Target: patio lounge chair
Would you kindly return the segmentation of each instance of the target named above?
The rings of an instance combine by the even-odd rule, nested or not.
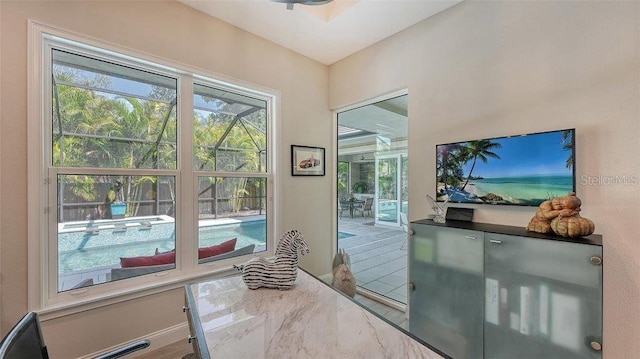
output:
[[[359,206],[354,208],[357,210],[362,212],[362,216],[366,218],[367,216],[365,213],[368,212],[368,216],[373,216],[372,215],[373,198],[367,198],[365,202]]]
[[[112,281],[134,277],[172,269],[176,268],[175,267],[175,263],[166,264],[121,268],[111,268],[110,279]],[[255,243],[241,248],[233,250],[233,251],[198,260],[199,265],[211,262],[249,254],[253,253],[255,248]]]

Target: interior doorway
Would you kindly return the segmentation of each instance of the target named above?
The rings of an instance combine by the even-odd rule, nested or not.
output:
[[[406,217],[408,206],[408,154],[407,150],[408,124],[408,96],[406,91],[338,111],[337,118],[337,186],[336,199],[338,211],[337,216],[337,248],[345,250],[351,256],[351,267],[361,294],[372,296],[397,307],[406,305],[407,291],[407,280],[406,223],[402,222]]]

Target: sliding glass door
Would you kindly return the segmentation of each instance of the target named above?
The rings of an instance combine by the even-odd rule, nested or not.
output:
[[[407,272],[406,233],[402,225],[403,218],[402,211],[406,216],[407,200],[407,105],[407,94],[338,112],[337,165],[337,189],[336,193],[338,233],[338,248],[346,251],[351,256],[351,268],[361,293],[402,305],[406,303]]]
[[[400,222],[399,206],[399,201],[401,190],[401,179],[400,177],[401,171],[399,167],[401,163],[401,155],[394,155],[390,156],[383,156],[376,159],[376,201],[376,224],[398,225]]]

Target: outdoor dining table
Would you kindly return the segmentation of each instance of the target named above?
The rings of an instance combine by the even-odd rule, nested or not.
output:
[[[354,200],[352,201],[350,200],[340,201],[342,207],[348,207],[349,209],[349,213],[351,218],[353,218],[354,214],[354,208],[358,207],[359,205],[363,206],[365,202],[364,200]]]

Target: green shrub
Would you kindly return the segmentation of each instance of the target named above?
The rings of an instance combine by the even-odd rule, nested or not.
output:
[[[368,187],[367,183],[360,181],[362,182],[357,182],[352,185],[352,188],[353,192],[363,194],[361,193],[365,193],[368,191]]]

